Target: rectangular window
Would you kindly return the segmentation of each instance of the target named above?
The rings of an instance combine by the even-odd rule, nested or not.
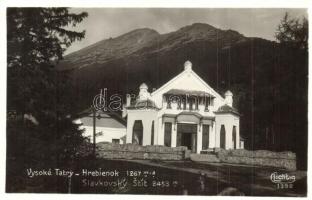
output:
[[[165,126],[164,135],[165,133],[164,138],[164,145],[168,147],[172,146],[171,145],[171,139],[172,127],[172,123],[167,122],[166,121]]]
[[[180,98],[177,102],[178,106],[178,110],[181,110],[182,108],[181,104],[181,100]]]
[[[167,103],[167,109],[171,109],[171,102],[169,100]]]
[[[205,103],[205,111],[209,111],[209,106],[213,106],[214,101],[214,97],[208,96],[210,97],[205,97],[205,101],[204,99]]]
[[[193,110],[193,99],[189,99],[189,110]]]
[[[208,107],[210,103],[210,97],[205,97],[205,111],[209,111]]]
[[[120,139],[112,139],[112,143],[115,144],[120,144]]]
[[[203,125],[202,140],[202,150],[204,150],[208,149],[209,145],[209,125]]]
[[[171,109],[171,98],[170,100],[169,96],[165,96],[166,101],[167,105],[167,109]]]

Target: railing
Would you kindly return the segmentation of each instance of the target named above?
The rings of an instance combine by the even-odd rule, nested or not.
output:
[[[164,104],[163,108],[167,109],[178,110],[196,111],[210,112],[210,111],[212,107],[211,105],[207,106],[206,106],[202,104],[197,104],[199,105],[187,103],[188,104],[179,104],[175,102],[173,102],[169,104],[166,102],[164,102]]]

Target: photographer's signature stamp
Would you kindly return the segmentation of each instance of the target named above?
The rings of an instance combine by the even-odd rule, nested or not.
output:
[[[277,189],[291,189],[293,188],[293,184],[296,180],[296,179],[295,175],[290,175],[287,173],[283,173],[273,172],[270,177],[270,180],[277,185]]]

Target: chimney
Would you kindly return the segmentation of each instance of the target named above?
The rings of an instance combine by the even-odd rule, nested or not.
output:
[[[225,104],[231,106],[232,108],[233,100],[233,93],[229,90],[225,92]]]

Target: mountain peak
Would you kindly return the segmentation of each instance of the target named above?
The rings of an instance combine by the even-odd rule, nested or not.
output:
[[[138,28],[140,29],[136,29],[121,35],[115,38],[116,39],[120,39],[126,37],[151,37],[158,36],[159,34],[158,32],[152,29],[148,28]]]
[[[159,34],[156,30],[149,28],[137,28],[139,29],[135,29],[125,34],[136,33],[150,33]]]
[[[216,30],[218,29],[208,24],[202,23],[193,23],[193,24],[183,27],[179,30],[184,31],[191,31],[189,30],[196,31],[207,31]]]
[[[209,28],[216,29],[216,28],[208,24],[204,23],[193,23],[193,24],[189,26],[193,27],[204,28]]]

